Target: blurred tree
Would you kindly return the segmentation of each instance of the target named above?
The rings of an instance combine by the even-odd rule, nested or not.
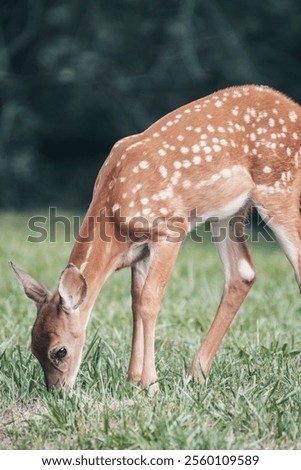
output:
[[[13,1],[2,0],[0,7],[1,26],[0,31],[0,128],[0,206],[8,207],[18,205],[22,207],[22,201],[33,189],[35,178],[35,164],[37,155],[36,148],[36,140],[37,120],[30,101],[28,87],[20,79],[15,71],[15,62],[25,53],[38,31],[41,11],[39,0],[27,0],[27,5],[17,0]]]
[[[135,0],[0,0],[0,206],[24,207],[28,204],[50,205],[59,204],[83,207],[89,200],[96,172],[114,142],[124,135],[139,132],[160,116],[184,103],[226,86],[243,83],[260,82],[280,89],[301,102],[300,78],[301,72],[301,4],[299,0],[252,0],[235,0],[228,2],[217,0],[157,0],[146,2]]]

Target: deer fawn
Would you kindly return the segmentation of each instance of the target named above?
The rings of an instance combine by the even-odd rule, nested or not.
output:
[[[242,215],[252,203],[261,215],[268,216],[269,224],[283,248],[295,271],[297,283],[301,286],[301,261],[300,250],[301,228],[299,211],[301,188],[301,172],[299,168],[301,127],[301,107],[282,94],[267,87],[252,85],[225,89],[177,109],[150,126],[146,131],[121,140],[116,143],[98,175],[94,188],[93,197],[70,256],[69,263],[61,275],[57,291],[52,294],[28,274],[11,263],[11,267],[24,288],[26,295],[36,303],[38,312],[32,331],[32,351],[43,367],[47,388],[63,387],[67,392],[73,386],[80,364],[88,319],[99,291],[110,274],[120,268],[131,266],[133,326],[132,348],[128,371],[128,380],[141,382],[141,388],[152,386],[152,392],[158,388],[154,357],[155,326],[162,296],[176,259],[183,237],[173,237],[175,229],[186,234],[200,220],[212,219],[212,235],[219,235],[222,228],[226,236],[222,238],[217,236],[217,249],[224,267],[225,283],[223,295],[215,317],[201,347],[195,354],[190,371],[192,377],[202,378],[208,371],[215,354],[234,317],[255,280],[255,270],[246,244],[244,224],[239,224],[239,229],[231,221],[234,215]]]

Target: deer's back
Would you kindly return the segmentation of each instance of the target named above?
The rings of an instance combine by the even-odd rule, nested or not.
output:
[[[299,170],[301,122],[300,106],[282,94],[270,88],[257,86],[246,86],[225,89],[181,107],[160,119],[143,132],[120,141],[116,143],[101,172],[98,185],[109,189],[105,202],[114,214],[119,211],[127,217],[142,216],[151,219],[158,216],[188,215],[193,207],[204,213],[208,205],[219,207],[226,201],[254,188],[263,194],[286,193]]]

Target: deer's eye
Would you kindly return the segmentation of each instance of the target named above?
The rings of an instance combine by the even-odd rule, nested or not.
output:
[[[55,356],[57,359],[61,359],[65,357],[67,355],[67,351],[66,348],[63,347],[61,348],[60,349],[56,351]]]

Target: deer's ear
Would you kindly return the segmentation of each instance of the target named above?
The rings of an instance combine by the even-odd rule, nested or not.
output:
[[[9,262],[9,265],[15,275],[21,284],[27,297],[34,301],[38,308],[46,301],[51,298],[51,294],[46,288],[27,273],[13,264],[12,262]]]
[[[58,289],[61,304],[65,309],[70,311],[74,310],[80,306],[84,300],[86,296],[87,292],[87,284],[85,279],[78,268],[74,264],[69,264],[62,273],[60,279]]]

